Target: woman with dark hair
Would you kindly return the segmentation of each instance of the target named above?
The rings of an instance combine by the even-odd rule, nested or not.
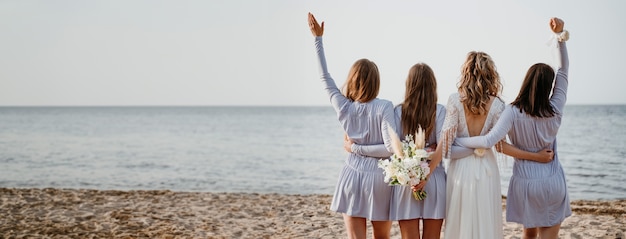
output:
[[[360,59],[353,64],[342,92],[338,89],[327,68],[322,39],[325,23],[319,24],[310,12],[308,16],[309,27],[315,38],[315,43],[322,83],[344,131],[350,139],[361,144],[390,144],[383,137],[383,127],[389,126],[395,129],[393,110],[393,106],[390,101],[376,98],[379,91],[380,80],[377,66],[372,61],[365,59]],[[384,181],[383,169],[378,168],[378,158],[354,154],[350,154],[347,158],[338,179],[330,209],[343,214],[346,230],[349,238],[366,238],[367,228],[366,220],[371,220],[374,238],[389,238],[391,225],[389,218],[389,207],[392,190]]]
[[[554,70],[548,65],[541,63],[531,66],[526,75],[517,98],[505,109],[497,123],[489,133],[484,136],[465,138],[457,138],[455,142],[460,145],[472,148],[490,148],[503,139],[508,134],[512,144],[521,149],[532,151],[537,151],[548,148],[554,151],[554,160],[528,160],[516,158],[514,164],[507,197],[507,221],[521,223],[524,227],[524,233],[522,238],[539,238],[544,239],[557,238],[561,222],[571,214],[565,176],[558,157],[556,138],[563,114],[568,85],[568,73],[569,61],[565,42],[569,37],[569,33],[563,30],[564,22],[557,18],[551,18],[550,27],[557,36],[560,55],[560,66],[556,75],[556,83]]]

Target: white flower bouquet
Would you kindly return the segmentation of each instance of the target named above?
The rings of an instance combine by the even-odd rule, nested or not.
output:
[[[409,134],[405,138],[402,142],[393,130],[388,131],[391,139],[394,152],[390,159],[380,160],[377,167],[384,169],[385,182],[391,185],[414,186],[420,183],[420,181],[425,180],[430,172],[429,162],[428,161],[430,153],[425,150],[425,137],[423,129],[420,127],[414,136]],[[413,195],[416,200],[423,200],[427,195],[424,190],[413,191]]]

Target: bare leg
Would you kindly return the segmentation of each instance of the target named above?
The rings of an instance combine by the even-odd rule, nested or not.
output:
[[[403,239],[418,239],[420,238],[419,223],[419,219],[413,219],[411,220],[402,220],[398,221],[402,238]]]
[[[551,227],[543,227],[539,228],[539,238],[542,239],[557,239],[560,228],[560,224],[558,224]]]
[[[441,230],[443,222],[443,219],[424,219],[423,222],[424,226],[423,235],[423,239],[440,239]]]
[[[524,228],[523,233],[522,239],[534,239],[538,238],[538,229],[536,228]]]
[[[367,231],[366,223],[366,219],[364,218],[356,217],[352,217],[345,214],[343,214],[343,217],[346,229],[348,236],[349,239],[366,239]]]
[[[392,222],[390,221],[372,221],[373,231],[373,238],[376,239],[389,239],[390,237],[390,232],[392,224]]]

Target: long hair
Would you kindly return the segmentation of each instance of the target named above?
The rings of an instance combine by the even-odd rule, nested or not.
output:
[[[542,63],[537,63],[530,67],[526,75],[519,93],[516,99],[511,104],[519,108],[520,112],[524,112],[532,116],[541,118],[554,116],[556,113],[550,103],[550,93],[551,93],[555,75],[554,70],[549,65]]]
[[[502,86],[499,75],[496,69],[495,64],[489,55],[483,52],[472,51],[468,53],[467,58],[462,68],[462,73],[458,88],[461,101],[467,110],[474,114],[482,115],[488,113],[487,105],[490,100],[490,96],[498,96],[502,90]]]
[[[424,129],[426,137],[429,137],[435,128],[437,100],[437,83],[434,73],[430,67],[422,62],[411,66],[406,82],[406,88],[404,101],[401,105],[402,114],[401,123],[404,135],[409,134],[415,134],[415,133],[420,125]]]
[[[343,87],[343,94],[349,99],[353,101],[364,102],[368,102],[376,98],[379,92],[380,84],[380,78],[378,69],[375,63],[367,59],[360,59],[355,62],[351,68],[347,79]]]

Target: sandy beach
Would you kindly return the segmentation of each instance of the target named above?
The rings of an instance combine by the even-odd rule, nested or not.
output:
[[[165,190],[151,191],[110,191],[73,189],[24,189],[0,188],[0,238],[346,238],[341,215],[329,210],[331,195],[296,195],[241,193],[177,192]],[[560,238],[625,238],[626,230],[626,200],[614,200],[612,201],[572,201],[573,215],[564,221],[560,233]],[[520,238],[522,227],[514,223],[504,223],[505,238]],[[398,226],[395,221],[392,230],[392,238],[400,238]]]

